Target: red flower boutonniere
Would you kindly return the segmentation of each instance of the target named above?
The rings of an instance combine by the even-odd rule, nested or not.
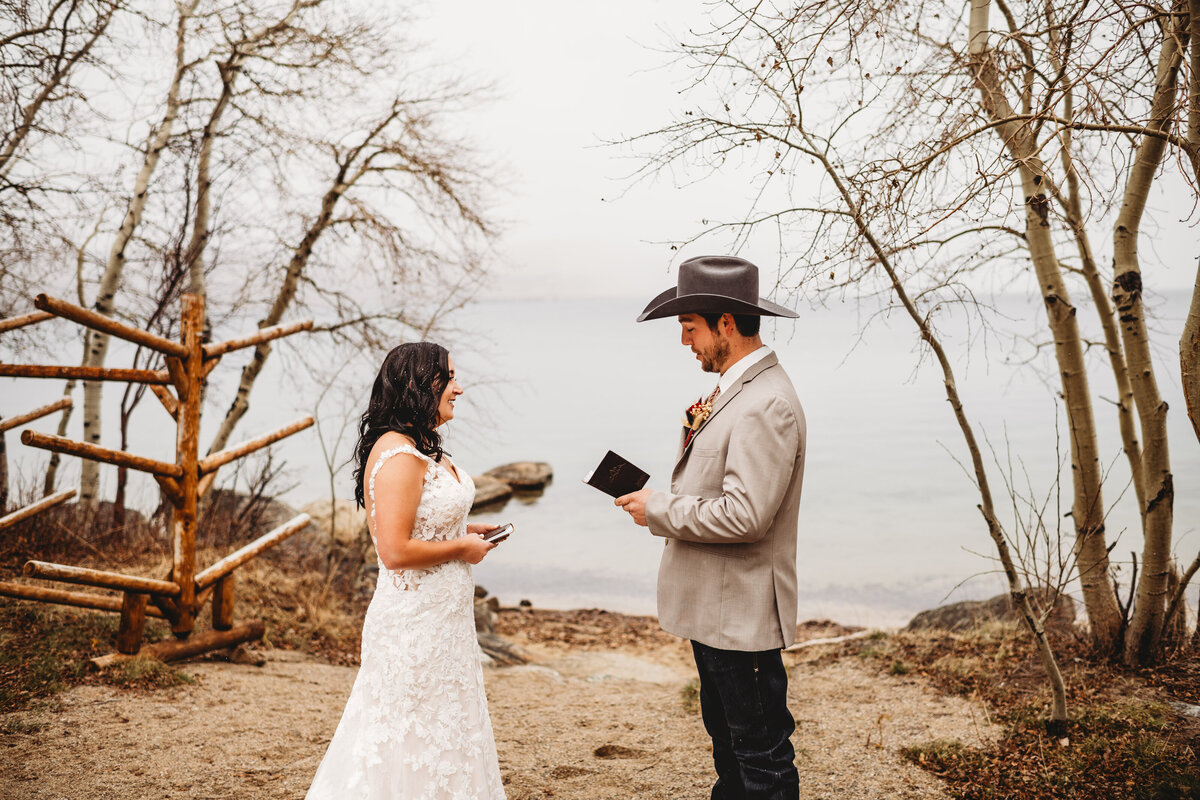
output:
[[[681,422],[688,431],[685,441],[685,448],[689,444],[692,437],[705,420],[711,415],[713,407],[712,403],[701,399],[694,403],[687,409]]]

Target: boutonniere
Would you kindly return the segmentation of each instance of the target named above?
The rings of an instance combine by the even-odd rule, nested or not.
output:
[[[712,403],[701,399],[691,405],[686,411],[682,419],[682,423],[688,431],[687,438],[685,444],[689,442],[691,438],[706,419],[711,415],[713,407]]]

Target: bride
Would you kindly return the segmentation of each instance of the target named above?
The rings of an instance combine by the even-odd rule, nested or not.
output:
[[[363,624],[360,670],[338,727],[307,794],[308,800],[338,799],[405,800],[501,800],[505,798],[487,705],[474,625],[472,564],[479,563],[494,546],[480,536],[497,526],[464,523],[475,493],[472,478],[449,461],[436,428],[453,418],[456,398],[463,393],[447,351],[437,344],[424,342],[399,345],[388,354],[373,385],[369,406],[361,418],[355,457],[356,500],[366,511],[380,566],[378,582]]]

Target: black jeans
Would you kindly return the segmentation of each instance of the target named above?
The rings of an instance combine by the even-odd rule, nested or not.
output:
[[[703,721],[713,743],[713,759],[718,779],[712,790],[711,800],[796,800],[798,796],[798,775],[794,763],[794,751],[789,738],[796,726],[786,703],[787,677],[779,650],[752,652],[721,650],[693,641],[692,646],[700,680],[700,697]]]

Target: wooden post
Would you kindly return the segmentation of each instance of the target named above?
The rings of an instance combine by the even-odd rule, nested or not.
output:
[[[199,430],[202,396],[200,389],[203,379],[203,355],[201,338],[204,315],[204,302],[201,296],[186,292],[182,297],[181,329],[182,342],[187,353],[181,364],[182,378],[187,387],[186,393],[180,391],[177,434],[177,462],[183,473],[179,481],[182,499],[173,516],[173,582],[180,586],[181,592],[178,598],[179,617],[171,629],[178,638],[186,638],[192,631],[196,614],[195,557],[199,471]]]
[[[148,595],[140,593],[126,592],[123,596],[122,607],[116,646],[118,652],[131,655],[136,653],[140,650],[146,617]]]
[[[217,581],[214,587],[212,606],[212,629],[222,631],[226,631],[232,629],[233,619],[235,574],[230,573]]]

